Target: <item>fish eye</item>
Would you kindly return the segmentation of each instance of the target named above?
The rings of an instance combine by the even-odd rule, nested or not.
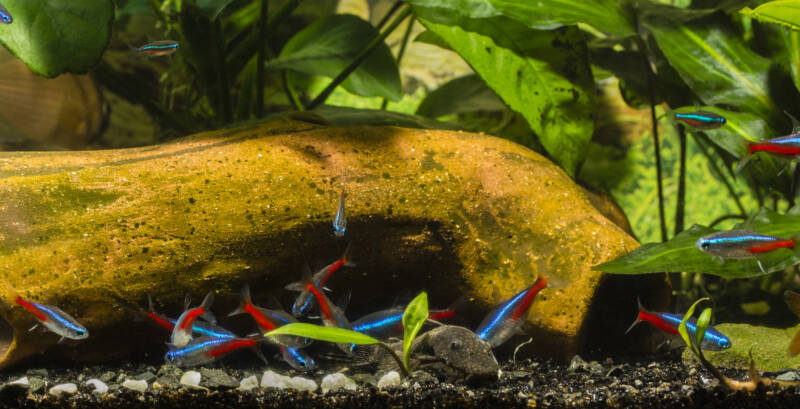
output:
[[[451,341],[450,345],[450,349],[452,350],[456,350],[461,348],[462,347],[462,343],[458,340],[453,340],[455,341]]]
[[[711,244],[707,242],[703,242],[701,243],[701,247],[704,251],[705,250],[709,249],[710,245]]]

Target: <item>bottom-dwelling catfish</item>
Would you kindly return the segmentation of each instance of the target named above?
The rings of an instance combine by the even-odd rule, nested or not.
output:
[[[626,334],[640,322],[649,322],[672,336],[679,335],[678,329],[683,319],[683,315],[669,313],[649,311],[643,307],[639,299],[637,298],[639,311],[636,319],[627,330]],[[731,342],[726,336],[711,326],[709,326],[699,347],[704,350],[717,351],[728,349],[731,347]],[[696,319],[692,317],[687,320],[686,326],[690,339],[695,339],[696,335],[697,325]]]
[[[29,311],[38,321],[43,326],[61,337],[58,342],[62,342],[64,338],[75,339],[86,339],[89,335],[88,330],[75,319],[57,307],[52,305],[40,304],[23,298],[19,295],[15,293],[14,297],[15,303]],[[32,331],[38,324],[31,327]]]

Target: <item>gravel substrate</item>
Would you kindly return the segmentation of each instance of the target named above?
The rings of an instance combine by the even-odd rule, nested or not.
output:
[[[264,372],[271,369],[277,374],[304,378],[307,386],[312,381],[320,386],[329,374],[321,370],[308,374],[297,373],[284,367],[268,368],[259,367],[195,368],[184,371],[173,366],[126,365],[122,367],[97,366],[80,369],[71,368],[21,369],[0,375],[0,406],[5,407],[42,408],[253,408],[390,408],[405,407],[438,408],[463,407],[467,408],[614,407],[670,408],[683,407],[769,408],[800,407],[800,394],[797,388],[759,390],[751,394],[729,391],[720,386],[703,369],[686,366],[673,357],[661,356],[650,359],[626,359],[585,362],[578,357],[568,365],[527,360],[516,364],[509,362],[504,365],[499,382],[482,386],[445,383],[424,372],[416,372],[397,387],[380,389],[376,386],[386,373],[361,374],[344,371],[346,381],[354,381],[359,386],[354,390],[341,389],[324,393],[318,388],[313,392],[260,387]],[[728,376],[745,379],[744,372],[727,372]],[[766,375],[797,378],[796,372]],[[97,385],[108,386],[106,394],[96,390]],[[78,386],[75,393],[68,383]],[[182,380],[196,385],[181,385]],[[201,381],[196,384],[198,373]]]

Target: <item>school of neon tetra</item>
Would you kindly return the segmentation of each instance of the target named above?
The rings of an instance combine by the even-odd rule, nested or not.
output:
[[[317,362],[303,349],[312,342],[306,338],[284,335],[265,338],[268,332],[286,324],[296,322],[315,310],[323,325],[357,331],[384,341],[403,337],[402,316],[405,308],[399,306],[370,313],[351,322],[344,313],[343,306],[331,301],[324,286],[339,269],[355,266],[350,258],[352,246],[348,243],[342,256],[313,274],[307,266],[300,281],[286,285],[286,289],[298,292],[290,313],[285,312],[277,300],[270,298],[270,309],[253,304],[248,285],[241,292],[241,305],[227,316],[245,314],[252,318],[258,332],[247,336],[240,336],[218,325],[211,310],[214,294],[209,292],[199,305],[192,307],[187,296],[183,313],[176,319],[156,312],[153,302],[148,298],[149,309],[145,314],[153,322],[163,328],[168,336],[168,351],[164,357],[167,362],[184,367],[208,364],[238,350],[251,349],[261,361],[268,362],[260,347],[267,345],[277,350],[284,361],[296,370],[305,371],[315,368]],[[493,348],[502,345],[520,330],[539,293],[552,285],[552,279],[542,273],[531,285],[493,308],[476,328],[475,335]],[[698,240],[698,248],[719,257],[743,258],[759,252],[794,247],[794,241],[743,233],[734,231],[727,234],[717,234]],[[30,313],[45,328],[63,338],[79,340],[89,336],[89,331],[68,314],[54,306],[37,303],[15,294],[15,302]],[[668,334],[676,334],[682,315],[647,311],[641,305],[635,323],[647,321]],[[719,351],[731,347],[731,340],[710,326],[700,348]],[[347,230],[345,212],[345,194],[342,190],[333,224],[333,235],[342,238]],[[429,311],[429,320],[445,320],[455,315],[466,300],[463,296],[449,308]],[[345,353],[352,356],[356,349],[354,345],[338,344]],[[686,327],[692,335],[696,330],[696,322],[690,319]]]

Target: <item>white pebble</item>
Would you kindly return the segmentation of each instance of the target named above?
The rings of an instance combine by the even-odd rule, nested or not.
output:
[[[305,391],[312,392],[316,391],[318,387],[315,381],[306,378],[300,377],[293,377],[286,382],[286,387],[300,391]]]
[[[333,373],[325,376],[322,380],[321,384],[321,388],[323,393],[327,393],[329,391],[341,389],[350,390],[355,390],[357,386],[354,381],[344,375],[340,373]]]
[[[103,382],[98,379],[94,378],[86,381],[85,384],[94,386],[93,394],[100,395],[106,394],[108,390],[108,386]]]
[[[180,380],[180,384],[192,388],[201,388],[199,385],[202,377],[200,373],[196,371],[186,371],[182,376]]]
[[[21,385],[28,386],[29,384],[29,382],[27,376],[24,376],[20,378],[11,382],[10,383],[10,384],[17,385]]]
[[[261,388],[277,388],[281,389],[285,388],[290,380],[288,376],[278,374],[270,370],[263,373],[261,384]]]
[[[380,378],[377,385],[379,389],[395,388],[400,386],[402,381],[398,372],[394,371],[391,371],[386,374]]]
[[[145,392],[148,386],[147,382],[143,380],[137,380],[127,379],[122,383],[122,387],[128,389],[140,392]]]
[[[66,384],[61,384],[51,387],[48,392],[49,394],[57,397],[63,394],[71,395],[77,393],[77,386],[73,383],[64,383]]]
[[[248,391],[258,387],[259,385],[258,378],[254,375],[245,378],[241,380],[240,384],[238,387],[239,390],[244,391]]]

